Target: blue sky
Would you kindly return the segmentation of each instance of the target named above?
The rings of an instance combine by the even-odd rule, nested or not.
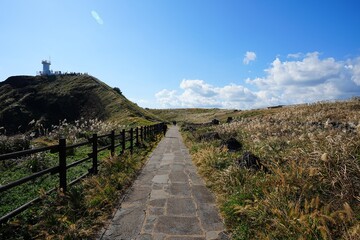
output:
[[[272,0],[135,0],[0,0],[0,82],[13,75],[35,75],[41,68],[41,60],[51,58],[53,70],[76,72],[87,72],[113,87],[119,87],[125,96],[142,106],[153,108],[210,107],[248,109],[280,104],[289,104],[348,98],[360,95],[360,0]]]

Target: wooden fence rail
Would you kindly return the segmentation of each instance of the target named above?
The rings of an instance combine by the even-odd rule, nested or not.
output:
[[[98,172],[98,153],[106,150],[110,150],[111,155],[114,155],[116,148],[121,147],[120,154],[123,154],[128,149],[132,155],[135,147],[139,147],[145,140],[149,139],[149,137],[166,131],[166,126],[163,122],[155,125],[138,127],[134,129],[132,128],[129,130],[122,129],[120,133],[116,135],[114,129],[110,134],[101,135],[93,134],[91,138],[84,142],[71,145],[67,145],[65,138],[60,138],[57,145],[21,151],[0,155],[0,161],[15,159],[32,154],[50,151],[52,153],[58,153],[58,166],[52,167],[35,173],[4,185],[0,185],[0,194],[6,191],[47,174],[59,174],[59,187],[61,191],[66,192],[68,186],[72,185],[90,174],[96,175]],[[67,150],[78,148],[87,145],[92,145],[92,152],[88,154],[88,157],[76,161],[69,164],[67,164]],[[92,166],[88,171],[88,172],[68,183],[67,178],[67,170],[85,162],[92,160]],[[0,224],[5,222],[32,206],[35,203],[41,201],[40,197],[37,197],[14,210],[0,217]],[[105,138],[110,138],[110,144],[99,148],[98,140]],[[53,188],[46,193],[49,194],[58,188]],[[118,140],[119,144],[114,144]]]

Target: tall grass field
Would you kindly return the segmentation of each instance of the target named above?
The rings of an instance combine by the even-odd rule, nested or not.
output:
[[[199,172],[215,194],[226,224],[234,239],[342,239],[351,240],[360,239],[360,99],[353,99],[348,101],[336,102],[325,102],[313,104],[261,110],[236,113],[232,122],[213,126],[204,125],[188,126],[183,124],[183,134]],[[226,140],[234,137],[239,143],[240,149],[231,151],[227,148]],[[220,136],[214,139],[205,136]]]

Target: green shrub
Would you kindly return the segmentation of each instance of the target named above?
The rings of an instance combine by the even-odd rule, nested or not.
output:
[[[25,165],[30,171],[34,173],[37,172],[44,170],[50,167],[50,164],[51,160],[48,155],[44,152],[39,153],[33,154],[25,158]]]
[[[122,95],[122,91],[117,87],[115,87],[112,89],[120,95]]]

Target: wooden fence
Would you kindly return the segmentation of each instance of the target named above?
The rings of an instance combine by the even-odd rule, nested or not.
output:
[[[0,186],[0,194],[8,190],[47,174],[59,174],[59,188],[64,192],[66,192],[68,186],[72,185],[88,175],[98,173],[98,153],[106,150],[110,150],[112,156],[117,148],[121,147],[120,154],[122,154],[128,149],[132,155],[135,147],[140,146],[142,142],[150,138],[150,137],[166,131],[166,126],[163,122],[155,125],[133,128],[127,131],[125,129],[121,130],[120,134],[115,134],[115,130],[108,134],[102,135],[93,134],[91,138],[84,142],[72,145],[67,145],[66,139],[60,137],[58,144],[50,146],[4,154],[0,156],[0,161],[15,159],[32,154],[50,151],[52,153],[58,153],[58,165],[35,173],[15,181]],[[92,152],[88,154],[88,157],[76,161],[69,164],[67,164],[67,151],[69,150],[78,148],[87,145],[92,145]],[[78,165],[90,161],[92,162],[92,166],[88,172],[68,183],[67,178],[67,170]],[[5,215],[0,217],[0,224],[3,223],[27,209],[35,203],[41,201],[40,197],[37,197]],[[98,140],[105,138],[110,138],[110,144],[99,148]],[[46,193],[49,194],[58,188],[53,188]]]

